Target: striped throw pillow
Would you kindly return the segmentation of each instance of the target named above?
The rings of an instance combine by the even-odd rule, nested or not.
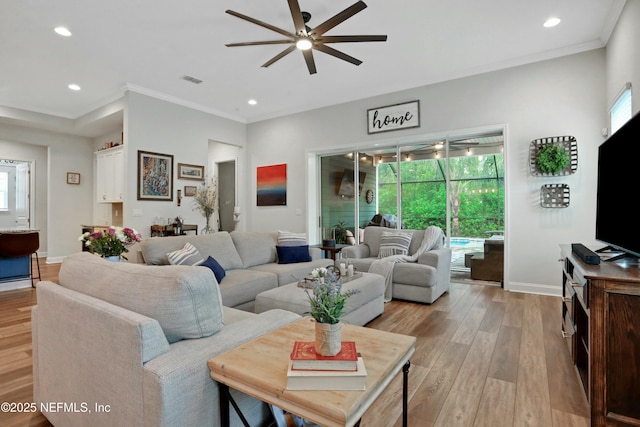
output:
[[[278,231],[278,246],[284,247],[303,246],[308,245],[307,240],[306,233],[297,233],[285,231]]]
[[[197,249],[191,244],[187,242],[182,249],[167,253],[167,257],[170,264],[175,265],[199,265],[204,262],[204,259]]]
[[[382,232],[381,241],[379,251],[379,258],[395,255],[408,255],[408,250],[412,237],[412,233],[404,232]]]

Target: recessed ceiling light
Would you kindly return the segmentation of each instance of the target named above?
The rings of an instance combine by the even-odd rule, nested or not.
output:
[[[256,105],[257,103],[258,102],[254,99],[250,99],[248,102],[249,105]]]
[[[543,26],[547,28],[549,28],[557,26],[561,21],[561,19],[557,17],[550,17],[544,22]]]
[[[81,90],[81,87],[79,85],[75,84],[69,84],[68,87],[70,90],[77,91]]]
[[[58,34],[62,36],[68,37],[72,35],[72,34],[69,29],[65,27],[59,26],[54,29],[54,31]]]

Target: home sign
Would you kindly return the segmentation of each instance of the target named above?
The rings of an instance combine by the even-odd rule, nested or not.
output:
[[[419,112],[419,100],[409,102],[370,109],[367,111],[368,121],[368,133],[370,134],[395,130],[420,127]]]

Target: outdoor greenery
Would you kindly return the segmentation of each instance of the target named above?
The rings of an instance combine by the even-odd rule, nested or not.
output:
[[[504,174],[502,153],[487,156],[471,156],[451,157],[450,162],[451,184],[450,194],[452,226],[451,233],[452,237],[486,237],[489,230],[504,230]],[[446,190],[445,179],[446,163],[444,159],[435,159],[405,162],[401,163],[402,218],[404,228],[423,229],[430,225],[436,225],[446,230]],[[397,197],[397,183],[396,163],[378,165],[378,194],[379,202],[378,209],[380,213],[397,215],[396,201]]]

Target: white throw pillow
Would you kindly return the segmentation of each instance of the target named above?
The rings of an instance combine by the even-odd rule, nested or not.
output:
[[[412,234],[407,232],[385,232],[382,233],[379,251],[379,258],[395,255],[408,255],[408,249],[410,245],[412,237]]]
[[[297,233],[285,231],[278,231],[278,246],[304,246],[308,244],[307,241],[306,233]]]
[[[191,244],[187,242],[182,249],[167,253],[167,257],[170,264],[175,265],[198,265],[204,262],[204,259],[197,249]]]

